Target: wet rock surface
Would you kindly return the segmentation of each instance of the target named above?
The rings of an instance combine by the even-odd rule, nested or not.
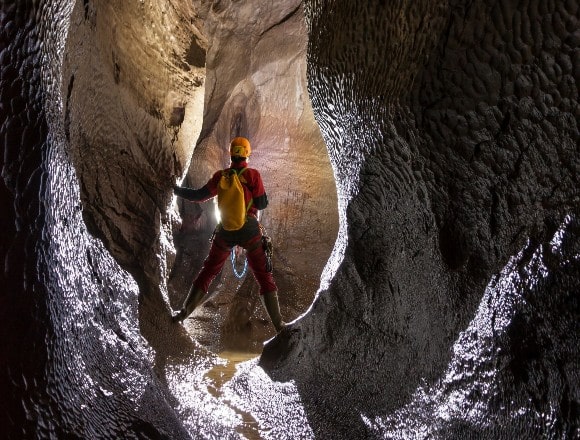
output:
[[[0,119],[2,303],[0,310],[0,431],[5,438],[575,438],[580,435],[579,263],[578,5],[574,2],[430,2],[397,3],[315,0],[304,2],[305,29],[299,2],[255,2],[253,9],[235,2],[62,2],[0,3]],[[255,284],[224,275],[214,284],[216,295],[182,327],[170,323],[169,311],[180,303],[189,276],[204,258],[213,224],[211,204],[174,208],[170,185],[184,175],[191,186],[203,185],[213,170],[227,164],[226,143],[233,134],[246,134],[255,140],[255,166],[263,171],[271,203],[264,221],[279,248],[276,276],[289,301],[281,306],[293,318],[306,311],[324,265],[322,287],[308,313],[266,344],[262,357],[251,359],[272,332],[255,302]],[[328,210],[338,205],[339,235],[328,262],[335,230]],[[280,168],[296,177],[292,190],[280,177]],[[305,85],[326,147],[318,140]],[[308,248],[312,242],[324,242],[324,249]],[[248,346],[231,337],[247,335]]]
[[[261,363],[273,369],[275,379],[296,378],[302,396],[310,395],[312,416],[340,422],[336,426],[323,425],[317,435],[333,428],[338,437],[351,428],[363,436],[378,433],[368,429],[367,414],[394,410],[410,400],[414,390],[436,385],[450,359],[450,347],[472,319],[490,278],[506,264],[508,257],[525,248],[532,252],[549,241],[567,213],[578,212],[578,133],[577,72],[568,61],[578,57],[573,35],[578,29],[578,8],[568,3],[549,6],[536,2],[525,8],[509,2],[435,3],[383,6],[376,2],[366,8],[347,2],[319,1],[306,5],[310,28],[308,71],[314,110],[335,168],[339,169],[339,199],[349,200],[344,210],[344,256],[329,289],[319,295],[312,308],[285,341],[274,343]],[[579,391],[571,373],[561,373],[553,383],[542,368],[536,374],[550,384],[538,392],[537,407],[510,405],[513,396],[507,391],[499,400],[503,403],[483,411],[490,419],[482,425],[468,410],[444,416],[453,428],[431,432],[444,438],[502,436],[574,436],[578,431],[578,416],[566,410],[576,405]],[[568,309],[577,311],[576,280],[572,277],[546,288],[563,303],[547,300],[541,305],[556,316]],[[560,354],[577,362],[578,352],[567,330],[555,334],[547,330],[566,348]],[[457,372],[456,393],[473,379],[476,366],[467,363]],[[525,332],[519,310],[513,308],[511,335]],[[500,419],[525,419],[510,431],[502,432]],[[545,427],[542,414],[552,414],[563,425],[558,428]],[[555,399],[550,390],[564,381],[571,391]],[[512,388],[511,377],[498,373],[494,386]],[[331,409],[327,414],[316,402],[322,389]],[[511,353],[519,368],[529,364],[524,353]],[[488,314],[507,313],[511,306],[504,304]],[[539,277],[540,267],[531,267],[527,278]],[[463,394],[465,408],[478,405]],[[399,38],[409,28],[414,29],[413,38]],[[348,30],[327,24],[349,22]],[[565,232],[572,243],[578,241],[575,232]],[[397,437],[397,430],[383,430],[383,435]],[[544,358],[535,365],[550,363],[551,353]],[[556,322],[535,323],[551,328]],[[422,20],[413,15],[420,9]]]

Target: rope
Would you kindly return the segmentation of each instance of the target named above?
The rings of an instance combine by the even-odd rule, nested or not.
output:
[[[239,279],[240,279],[246,274],[248,265],[247,257],[245,257],[244,262],[244,267],[241,273],[238,272],[236,268],[235,259],[235,248],[236,247],[232,248],[230,259],[231,259],[232,267],[234,275]]]

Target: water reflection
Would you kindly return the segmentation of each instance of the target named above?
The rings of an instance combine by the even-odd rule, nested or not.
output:
[[[208,381],[208,390],[215,398],[223,398],[224,403],[232,409],[238,416],[241,420],[241,424],[237,426],[236,432],[248,439],[261,439],[258,423],[251,413],[243,410],[235,406],[223,393],[222,387],[233,378],[237,370],[237,365],[242,362],[255,358],[256,354],[245,352],[225,351],[218,354],[220,359],[224,361],[216,364],[213,368],[208,371],[205,376]]]

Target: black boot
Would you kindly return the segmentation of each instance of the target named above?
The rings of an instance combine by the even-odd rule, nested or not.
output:
[[[269,316],[277,332],[280,332],[286,325],[280,313],[279,302],[278,303],[277,291],[268,292],[260,297],[263,305]]]
[[[176,314],[172,318],[174,322],[181,322],[189,316],[195,309],[199,304],[205,294],[201,289],[196,288],[192,286],[184,303],[181,310]]]

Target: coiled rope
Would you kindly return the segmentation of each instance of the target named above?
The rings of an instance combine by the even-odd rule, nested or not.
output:
[[[240,279],[246,274],[248,265],[247,257],[244,258],[244,265],[243,269],[241,273],[238,272],[236,266],[236,261],[235,253],[236,247],[232,248],[232,249],[230,257],[232,265],[233,272],[235,276],[239,279]]]

